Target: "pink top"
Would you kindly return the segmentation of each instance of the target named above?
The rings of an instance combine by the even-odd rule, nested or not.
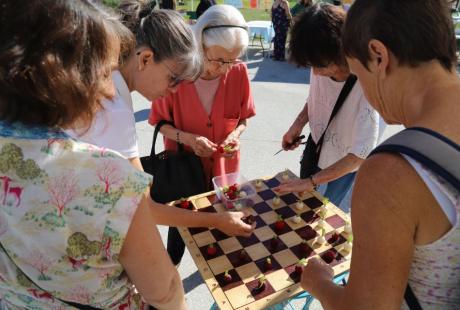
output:
[[[199,98],[207,114],[210,115],[213,103],[214,103],[214,98],[218,88],[219,87],[220,77],[212,80],[205,80],[200,78],[194,82],[195,86]]]
[[[221,77],[211,110],[208,116],[198,96],[195,85],[185,83],[181,84],[176,92],[164,98],[153,101],[148,123],[155,125],[161,120],[173,121],[177,129],[203,136],[218,144],[222,143],[237,126],[240,121],[255,116],[255,107],[251,92],[246,64],[239,64],[232,67],[227,74]],[[239,167],[240,155],[238,151],[233,158],[226,158],[217,152],[209,158],[201,158],[207,178],[237,171]],[[164,137],[165,149],[170,150],[176,150],[176,142]]]

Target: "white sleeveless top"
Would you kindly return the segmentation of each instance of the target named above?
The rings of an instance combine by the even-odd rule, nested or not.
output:
[[[422,166],[420,163],[408,157],[403,155],[416,171],[425,183],[445,213],[452,225],[452,227],[444,236],[430,244],[418,246],[415,246],[414,255],[409,277],[409,283],[420,304],[424,310],[437,309],[449,310],[460,309],[460,197],[460,193],[447,182]],[[408,309],[407,305],[403,302],[402,309]]]

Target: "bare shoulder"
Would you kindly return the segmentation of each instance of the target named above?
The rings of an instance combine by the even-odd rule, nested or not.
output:
[[[353,216],[363,216],[372,222],[372,218],[378,218],[385,221],[393,221],[394,224],[398,223],[410,230],[414,231],[418,223],[421,209],[426,201],[431,201],[433,198],[423,182],[409,163],[400,155],[385,153],[374,155],[366,160],[362,165],[357,176],[353,194],[352,209]]]

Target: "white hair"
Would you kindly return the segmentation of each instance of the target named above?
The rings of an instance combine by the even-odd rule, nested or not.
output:
[[[201,50],[205,47],[215,46],[219,46],[229,51],[240,49],[242,55],[247,47],[249,42],[249,38],[245,19],[238,9],[232,6],[223,4],[221,5],[213,5],[202,14],[193,27],[193,31],[198,45]],[[206,31],[206,27],[219,26],[231,26],[208,29]]]

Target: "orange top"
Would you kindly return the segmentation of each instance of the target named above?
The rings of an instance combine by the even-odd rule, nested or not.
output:
[[[153,101],[148,123],[155,125],[161,120],[173,121],[177,129],[202,136],[217,144],[221,144],[237,126],[240,121],[255,116],[255,107],[251,92],[246,64],[239,64],[232,67],[220,80],[209,117],[203,106],[193,83],[184,83],[179,86],[177,92]],[[210,158],[202,158],[203,166],[209,181],[211,177],[238,171],[240,155],[238,150],[233,158],[226,158],[216,151]],[[177,146],[176,141],[164,138],[165,150],[176,150]]]

